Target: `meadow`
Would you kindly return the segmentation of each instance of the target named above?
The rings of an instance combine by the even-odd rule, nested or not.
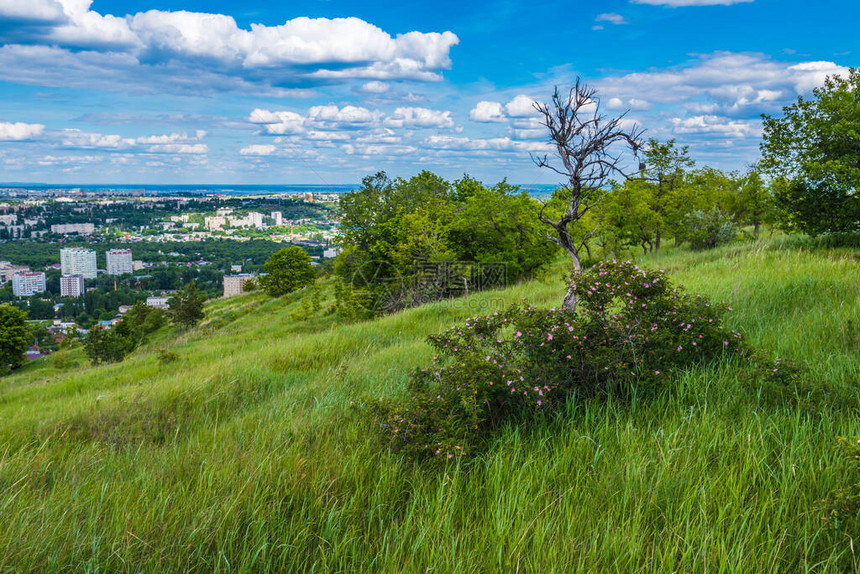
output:
[[[825,248],[787,237],[700,251],[670,250],[640,258],[640,264],[666,270],[673,281],[734,307],[726,321],[766,356],[806,364],[803,392],[781,393],[745,384],[745,364],[736,360],[694,368],[650,400],[572,400],[564,412],[528,426],[509,426],[478,459],[441,466],[416,464],[385,449],[367,414],[366,403],[402,394],[410,370],[427,364],[433,355],[425,336],[524,298],[537,306],[558,306],[564,290],[560,265],[529,283],[428,305],[370,321],[344,324],[331,315],[291,320],[302,293],[276,300],[254,293],[212,302],[202,326],[177,336],[163,333],[121,363],[90,368],[80,349],[0,379],[0,571],[154,572],[269,571],[511,572],[632,571],[662,572],[859,571],[860,535],[857,521],[836,525],[824,519],[823,501],[852,478],[837,457],[836,436],[860,436],[860,258],[858,250]]]

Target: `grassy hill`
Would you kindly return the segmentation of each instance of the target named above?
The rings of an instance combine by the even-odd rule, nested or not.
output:
[[[57,365],[46,362],[0,380],[0,571],[64,570],[121,571],[558,571],[857,571],[860,533],[831,528],[822,518],[821,501],[849,478],[834,453],[835,437],[860,435],[860,253],[847,250],[805,249],[784,240],[696,253],[670,252],[644,258],[642,264],[668,270],[673,281],[734,306],[728,322],[768,355],[809,363],[809,395],[781,396],[744,386],[738,376],[747,365],[728,363],[688,371],[671,390],[648,402],[587,401],[571,404],[564,415],[526,427],[508,427],[486,454],[469,466],[420,467],[380,448],[361,406],[367,401],[401,394],[410,369],[427,363],[433,355],[424,338],[463,319],[525,298],[540,306],[558,305],[563,290],[559,272],[509,289],[426,306],[369,322],[339,324],[332,316],[292,321],[297,299],[272,300],[257,294],[213,302],[204,326],[175,338],[160,338],[121,363],[91,369],[79,355]]]

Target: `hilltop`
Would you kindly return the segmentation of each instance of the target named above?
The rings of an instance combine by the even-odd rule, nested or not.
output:
[[[60,362],[45,361],[0,381],[0,570],[81,569],[116,571],[259,571],[263,570],[406,571],[738,570],[856,569],[858,560],[846,532],[823,521],[821,502],[848,479],[834,451],[837,436],[860,436],[860,258],[856,250],[808,248],[800,241],[778,239],[697,252],[662,252],[641,258],[640,264],[666,270],[674,282],[734,306],[727,321],[766,355],[808,364],[806,393],[777,394],[743,385],[741,363],[701,366],[682,375],[674,388],[647,402],[585,401],[572,403],[565,414],[532,426],[507,428],[487,453],[471,464],[439,468],[416,465],[383,449],[365,412],[365,403],[402,393],[409,370],[427,364],[433,355],[425,336],[524,298],[536,306],[557,306],[563,293],[560,267],[524,284],[415,308],[374,320],[347,324],[322,314],[298,321],[302,292],[278,300],[256,293],[211,302],[201,327],[177,336],[163,333],[121,363],[90,368],[79,351]]]

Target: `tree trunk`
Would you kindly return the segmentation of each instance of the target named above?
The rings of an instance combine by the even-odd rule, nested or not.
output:
[[[754,222],[754,235],[756,240],[758,240],[759,236],[760,224],[760,222],[757,218]]]
[[[571,285],[569,286],[562,303],[562,309],[570,311],[575,311],[577,304],[576,294]],[[571,258],[574,269],[573,277],[580,275],[582,271],[581,263],[579,259],[578,254],[571,244],[571,247],[567,248],[569,254]]]
[[[661,231],[659,228],[656,230],[655,237],[655,251],[659,251],[661,247]]]

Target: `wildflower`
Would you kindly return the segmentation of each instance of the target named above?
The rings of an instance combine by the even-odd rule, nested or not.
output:
[[[553,335],[551,334],[549,334],[547,338],[548,342],[549,341],[553,340]]]
[[[521,337],[522,335],[523,334],[519,331],[517,331],[516,336],[517,337]]]

